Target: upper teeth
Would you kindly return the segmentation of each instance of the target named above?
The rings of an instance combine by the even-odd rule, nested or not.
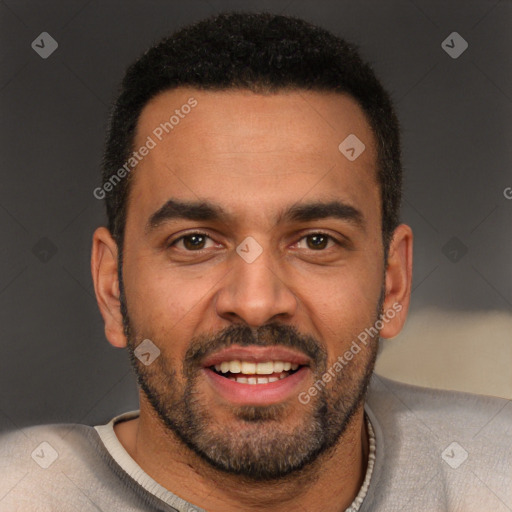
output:
[[[284,371],[295,370],[300,366],[294,363],[279,361],[270,361],[257,363],[237,360],[231,361],[223,361],[222,363],[215,365],[215,369],[220,372],[225,373],[229,372],[232,373],[252,374],[269,375],[275,373],[279,373]]]

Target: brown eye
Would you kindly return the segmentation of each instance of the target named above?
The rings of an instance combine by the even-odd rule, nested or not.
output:
[[[331,237],[320,233],[316,233],[318,234],[314,234],[306,236],[308,248],[315,250],[319,250],[324,249],[327,247],[328,242]]]
[[[205,244],[210,237],[203,233],[192,233],[183,236],[177,239],[170,244],[169,247],[177,246],[181,243],[183,248],[187,251],[199,251],[205,248]]]
[[[189,250],[191,250],[202,249],[205,243],[205,236],[198,234],[194,234],[192,235],[188,235],[183,238],[184,242],[184,246]]]

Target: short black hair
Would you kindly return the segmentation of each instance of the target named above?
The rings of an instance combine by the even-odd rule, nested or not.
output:
[[[393,231],[399,223],[402,183],[399,125],[390,96],[376,77],[370,65],[362,60],[356,47],[328,31],[297,18],[267,13],[247,13],[232,12],[216,15],[181,29],[152,46],[135,62],[128,67],[112,110],[103,161],[103,184],[107,183],[125,165],[134,150],[134,138],[139,117],[146,104],[160,92],[181,87],[190,87],[202,90],[217,90],[242,89],[264,94],[288,90],[297,90],[344,93],[356,100],[369,122],[377,144],[377,180],[380,188],[383,243],[386,256]],[[126,215],[132,173],[125,178],[117,180],[105,196],[109,230],[122,253]]]

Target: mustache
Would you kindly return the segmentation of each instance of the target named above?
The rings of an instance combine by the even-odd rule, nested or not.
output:
[[[284,325],[276,323],[271,323],[255,328],[244,325],[232,325],[222,330],[214,336],[204,335],[193,339],[186,353],[184,362],[185,366],[190,368],[199,365],[203,359],[220,350],[234,345],[245,346],[255,346],[270,347],[278,345],[296,349],[306,354],[317,367],[326,361],[327,353],[324,347],[314,338],[308,335],[302,335],[294,326]]]

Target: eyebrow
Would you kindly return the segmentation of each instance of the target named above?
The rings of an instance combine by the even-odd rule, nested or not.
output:
[[[185,201],[170,199],[164,205],[151,215],[146,225],[145,233],[148,233],[155,230],[167,221],[176,220],[209,221],[228,223],[233,220],[233,216],[227,213],[221,206],[208,201]],[[276,224],[281,224],[287,222],[304,222],[329,218],[336,218],[350,223],[363,230],[365,229],[365,223],[363,213],[353,206],[337,200],[327,202],[317,201],[293,205],[278,214]]]

